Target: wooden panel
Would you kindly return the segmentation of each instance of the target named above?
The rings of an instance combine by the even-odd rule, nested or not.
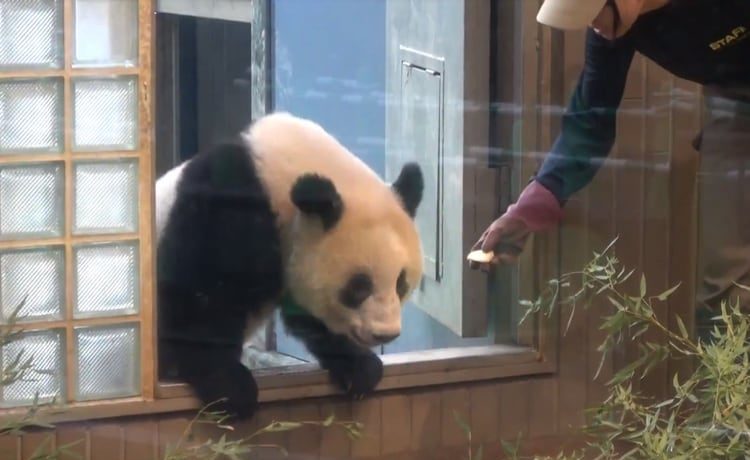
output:
[[[564,430],[573,429],[583,423],[583,414],[580,410],[586,403],[588,357],[586,352],[588,345],[588,333],[587,314],[580,305],[564,305],[560,310],[560,325],[561,331],[559,341],[560,364],[559,371],[559,383],[560,427]],[[590,259],[588,243],[588,219],[590,190],[584,190],[566,205],[566,216],[565,223],[561,230],[561,273],[567,273],[579,270]]]
[[[285,421],[290,420],[290,414],[288,408],[281,404],[274,404],[264,408],[259,411],[253,421],[253,429],[248,432],[262,429],[275,421]],[[275,433],[269,433],[263,436],[263,444],[267,444],[270,446],[277,446],[284,447],[289,445],[288,438],[289,432],[277,432]],[[276,448],[272,448],[259,450],[251,455],[250,458],[260,460],[278,460],[285,458],[282,451]]]
[[[319,447],[321,443],[321,430],[317,427],[311,427],[290,432],[287,439],[290,456],[294,458],[302,458],[301,455],[306,455],[309,460],[317,460]],[[324,418],[321,414],[318,403],[306,401],[296,405],[290,412],[290,419],[293,421],[316,421]]]
[[[583,423],[583,414],[580,409],[586,402],[586,385],[588,358],[585,350],[588,345],[586,313],[580,305],[565,305],[560,307],[559,320],[560,325],[559,350],[560,355],[559,384],[556,389],[559,393],[560,415],[559,423],[562,430],[569,431]],[[588,247],[589,231],[588,219],[590,190],[585,188],[572,196],[565,207],[565,218],[560,229],[560,274],[578,271],[590,258]]]
[[[624,265],[646,273],[652,292],[661,291],[680,281],[684,286],[670,303],[668,320],[666,307],[659,310],[659,317],[675,327],[673,307],[680,306],[683,316],[691,319],[694,290],[693,272],[695,265],[695,198],[692,191],[694,179],[695,155],[688,143],[697,132],[699,118],[693,109],[674,109],[672,88],[684,89],[687,94],[697,94],[695,85],[676,80],[661,68],[637,54],[629,74],[618,124],[618,139],[610,160],[600,170],[590,185],[572,197],[566,208],[566,218],[561,231],[561,268],[563,272],[577,268],[590,259],[592,250],[601,249],[618,234],[617,252]],[[602,317],[612,310],[606,301],[598,300],[588,313],[577,312],[567,336],[560,339],[559,405],[560,430],[577,426],[584,418],[579,408],[600,402],[607,394],[603,383],[612,375],[613,365],[620,366],[636,356],[636,343],[620,348],[616,361],[605,360],[599,382],[591,380],[600,362],[600,356],[595,349],[605,337],[599,329]],[[565,105],[580,73],[583,55],[583,33],[565,33],[564,62],[561,70],[565,88],[561,104]],[[671,369],[681,368],[679,364],[658,366],[642,384],[642,390],[653,396],[663,396],[669,388]],[[569,311],[562,310],[560,327],[564,329]],[[661,340],[659,334],[652,332],[645,337],[649,340]],[[637,277],[626,288],[637,289]],[[585,370],[586,378],[576,378],[580,369]]]
[[[472,438],[478,443],[493,443],[499,440],[500,432],[500,393],[497,384],[493,383],[475,385],[469,389],[471,417],[468,421],[472,429]]]
[[[614,308],[606,298],[599,297],[594,299],[587,312],[578,312],[586,317],[587,338],[586,353],[587,364],[586,383],[586,408],[605,400],[607,390],[605,384],[613,375],[613,360],[611,355],[607,355],[602,362],[602,355],[595,350],[606,339],[606,333],[600,329],[604,317],[612,313]],[[589,202],[588,217],[589,227],[587,247],[587,257],[591,258],[593,251],[599,251],[605,248],[616,236],[614,215],[615,183],[615,174],[616,166],[609,163],[602,166],[599,172],[592,182],[589,189]],[[561,414],[565,409],[561,408]]]
[[[90,457],[94,459],[105,458],[115,460],[123,460],[125,451],[124,430],[121,424],[109,422],[102,422],[91,427],[90,434]]]
[[[0,458],[11,460],[17,460],[20,456],[20,443],[21,439],[19,436],[11,435],[0,436]]]
[[[614,206],[616,219],[616,231],[619,237],[615,250],[615,253],[622,264],[630,269],[636,269],[636,275],[627,280],[620,288],[632,294],[638,294],[642,266],[643,240],[643,192],[644,188],[643,153],[643,132],[644,122],[641,111],[643,107],[641,99],[631,99],[622,102],[622,111],[618,116],[618,137],[613,157],[619,165],[615,171],[615,187],[616,193]],[[636,358],[635,349],[630,346],[630,341],[625,341],[613,357],[616,369],[627,363]],[[639,387],[639,380],[633,380],[634,391]]]
[[[175,415],[177,416],[165,417],[161,418],[157,424],[157,437],[156,446],[158,450],[158,458],[162,459],[166,457],[167,452],[173,451],[178,441],[183,435],[192,417]]]
[[[671,147],[671,128],[670,101],[673,78],[659,67],[650,62],[646,66],[645,119],[644,164],[644,217],[643,270],[647,280],[650,293],[656,294],[668,290],[669,274],[669,173],[669,154]],[[667,364],[663,363],[655,367],[642,382],[642,390],[651,396],[662,398],[666,396],[670,383]],[[644,341],[656,343],[665,343],[665,338],[659,331],[651,330],[642,336]],[[661,304],[656,309],[656,317],[668,324],[666,304]]]
[[[321,460],[344,460],[351,458],[351,442],[344,431],[339,429],[327,430],[323,430],[319,449]],[[351,405],[347,402],[341,401],[337,399],[321,405],[321,420],[327,418],[331,413],[339,420],[351,420]]]
[[[644,59],[638,52],[633,59],[620,109],[617,118],[617,137],[611,158],[616,162],[615,177],[615,231],[619,238],[615,251],[621,263],[630,269],[636,269],[636,276],[630,278],[621,289],[634,294],[638,292],[640,277],[643,270],[643,212],[645,172],[643,168],[646,120],[644,115],[646,110],[644,96]],[[634,343],[626,341],[617,350],[613,358],[616,369],[637,358],[637,350]],[[633,389],[639,389],[640,382],[636,380]]]
[[[442,401],[439,393],[433,391],[431,392],[422,392],[412,395],[411,400],[411,450],[432,453],[440,448],[439,444],[433,441],[440,438],[442,430],[441,420],[442,408]],[[388,419],[383,416],[382,424],[388,423]]]
[[[385,455],[405,452],[409,450],[411,441],[411,402],[408,394],[404,395],[395,394],[386,396],[381,399],[382,414],[387,418],[388,423],[381,423],[381,433],[382,453]]]
[[[57,438],[56,443],[57,447],[70,446],[66,449],[72,454],[81,456],[85,458],[87,446],[88,429],[84,423],[77,423],[75,424],[69,424],[59,427],[56,431]]]
[[[456,415],[467,424],[470,420],[470,407],[469,392],[467,388],[452,387],[441,391],[441,409],[442,417],[441,437],[443,446],[453,446],[462,445],[466,440],[466,436],[456,419]]]
[[[674,81],[676,91],[688,95],[689,104],[676,104],[672,112],[673,121],[670,178],[670,221],[669,225],[670,237],[670,286],[681,282],[681,288],[670,298],[669,307],[670,329],[677,330],[676,315],[680,315],[689,331],[694,329],[694,306],[696,294],[695,275],[696,270],[697,208],[696,177],[699,163],[698,154],[693,148],[691,143],[698,130],[701,119],[701,91],[697,85],[678,79]],[[678,373],[684,379],[691,368],[690,363],[684,362],[670,362],[668,376]]]
[[[352,408],[352,419],[364,424],[362,438],[352,445],[352,457],[358,459],[363,459],[378,458],[381,454],[381,446],[386,438],[387,431],[392,429],[392,424],[382,424],[382,414],[387,414],[389,418],[397,414],[388,411],[398,410],[398,407],[394,408],[392,403],[387,405],[384,400],[388,397],[382,398],[377,397],[367,399],[353,403]],[[407,416],[406,420],[410,421],[411,407],[408,407],[405,411]],[[403,430],[403,425],[399,429],[408,434],[412,433],[410,429]],[[410,401],[406,396],[402,396],[408,405]],[[411,438],[407,438],[407,449],[410,439]]]
[[[581,31],[572,31],[565,33],[563,37],[564,43],[564,64],[560,70],[563,74],[564,85],[561,103],[567,106],[580,76],[584,61],[583,51],[585,46],[585,33]]]
[[[559,413],[558,404],[558,379],[550,378],[536,379],[527,386],[530,402],[528,411],[529,421],[530,419],[528,436],[532,439],[553,436],[558,433],[557,424],[557,418],[549,415]],[[580,411],[583,406],[578,406],[575,410]]]
[[[513,441],[520,436],[524,438],[528,435],[529,428],[530,402],[531,396],[529,386],[530,382],[522,381],[516,381],[500,385],[500,417],[501,439]],[[548,414],[549,417],[554,414]]]
[[[159,451],[158,446],[158,437],[159,433],[157,420],[149,417],[142,417],[141,419],[133,420],[128,420],[123,423],[124,455],[124,460],[157,460]]]
[[[670,152],[672,147],[672,124],[671,110],[672,92],[674,85],[674,77],[659,66],[648,60],[645,69],[646,90],[644,94],[648,120],[645,130],[645,149],[648,154],[663,153]],[[669,178],[664,178],[666,182]]]
[[[23,436],[21,443],[21,454],[20,458],[24,460],[30,460],[40,458],[49,453],[56,447],[56,438],[54,433],[44,432],[32,432]]]
[[[641,54],[636,53],[633,59],[626,83],[625,90],[623,96],[623,100],[634,99],[642,99],[644,91],[645,62],[644,58]]]

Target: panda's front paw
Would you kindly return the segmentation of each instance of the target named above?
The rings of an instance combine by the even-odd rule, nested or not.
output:
[[[254,415],[258,408],[258,389],[257,384],[249,369],[238,362],[224,368],[217,368],[207,375],[196,384],[197,395],[204,404],[211,404],[210,411],[224,411],[229,417],[238,421],[249,419]]]
[[[383,364],[379,357],[373,353],[364,353],[332,360],[329,364],[328,369],[332,381],[348,394],[354,398],[361,399],[371,393],[382,379],[383,371]]]

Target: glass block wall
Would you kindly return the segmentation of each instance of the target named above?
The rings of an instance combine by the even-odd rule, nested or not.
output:
[[[0,389],[0,408],[31,404],[36,393],[42,402],[52,398],[67,403],[144,396],[151,384],[144,379],[151,325],[143,322],[150,310],[150,221],[142,222],[141,215],[150,216],[150,191],[151,169],[147,90],[150,79],[149,44],[140,46],[150,29],[150,0],[0,0],[0,322],[7,323],[12,312],[26,299],[18,321],[24,332],[20,339],[0,350],[0,365],[8,366],[23,349],[23,356],[33,358],[34,368],[45,372]]]

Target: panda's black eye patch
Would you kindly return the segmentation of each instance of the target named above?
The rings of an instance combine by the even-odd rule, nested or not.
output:
[[[364,273],[359,273],[352,276],[339,294],[339,299],[342,304],[350,308],[358,308],[373,292],[374,285],[370,276]]]

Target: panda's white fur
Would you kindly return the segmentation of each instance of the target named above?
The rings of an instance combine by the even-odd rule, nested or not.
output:
[[[275,113],[259,119],[241,134],[239,144],[217,148],[173,168],[156,182],[156,223],[159,257],[166,258],[159,287],[160,314],[166,317],[160,333],[162,359],[177,361],[175,375],[191,383],[201,398],[229,396],[228,409],[239,415],[251,415],[257,394],[252,377],[236,367],[230,359],[238,352],[236,320],[258,324],[284,294],[295,301],[308,314],[284,319],[289,330],[301,339],[341,387],[357,394],[369,392],[381,377],[381,361],[367,348],[397,337],[401,330],[401,307],[422,276],[421,246],[413,218],[421,198],[422,178],[417,166],[408,164],[395,184],[388,184],[315,122],[284,113]],[[342,208],[328,207],[328,215],[318,214],[319,203],[301,195],[296,202],[293,194],[308,191],[326,201],[333,194]],[[253,381],[245,396],[232,389],[239,377]],[[199,317],[204,309],[216,315],[238,315],[227,319]],[[227,341],[232,351],[212,347],[213,341]],[[204,341],[204,345],[185,345],[186,335]],[[238,248],[218,257],[225,245]],[[236,279],[217,278],[218,271]],[[249,242],[255,235],[265,241]],[[228,327],[227,338],[220,337]]]
[[[258,172],[270,195],[272,207],[278,214],[278,223],[282,231],[282,249],[285,262],[287,286],[295,298],[306,299],[306,307],[336,332],[344,334],[355,332],[355,340],[364,339],[371,347],[377,344],[371,336],[395,336],[400,333],[402,304],[395,291],[377,292],[360,309],[339,309],[329,287],[341,284],[353,266],[376,268],[375,286],[390,287],[395,283],[401,267],[407,268],[408,286],[415,287],[422,276],[422,261],[419,240],[414,224],[389,186],[361,160],[350,152],[320,126],[312,121],[295,117],[287,113],[276,113],[260,120],[244,135],[252,150]],[[302,172],[316,173],[331,180],[344,201],[346,210],[334,228],[327,232],[319,231],[316,219],[301,215],[289,198],[289,189]]]

